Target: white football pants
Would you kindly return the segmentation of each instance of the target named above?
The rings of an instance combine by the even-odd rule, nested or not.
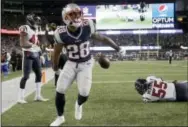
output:
[[[57,86],[56,91],[60,93],[65,94],[66,90],[70,87],[74,80],[76,80],[77,85],[78,89],[80,95],[84,96],[88,96],[90,92],[92,81],[92,71],[94,63],[94,59],[93,58],[88,61],[80,63],[73,62],[68,60],[65,65],[63,69],[60,73],[59,78],[57,82]]]

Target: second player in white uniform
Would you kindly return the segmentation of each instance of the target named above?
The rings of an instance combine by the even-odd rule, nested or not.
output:
[[[148,102],[165,101],[187,101],[188,99],[188,86],[187,82],[168,82],[164,81],[160,78],[158,78],[154,76],[150,76],[145,79],[137,79],[137,81],[135,83],[135,87],[138,93],[142,95],[142,98],[144,102]]]
[[[169,83],[164,81],[160,78],[152,77],[147,77],[146,81],[149,83],[150,83],[150,84],[149,88],[150,87],[143,95],[143,101],[152,101],[165,100],[169,100],[173,101],[176,100],[176,94],[175,87],[173,83]]]
[[[90,44],[89,39],[93,39],[104,42],[112,47],[121,54],[123,55],[125,51],[118,46],[114,41],[107,37],[96,33],[94,24],[92,20],[84,20],[82,12],[79,6],[75,4],[69,4],[63,9],[62,14],[63,20],[67,26],[62,26],[58,28],[55,32],[55,37],[56,43],[54,46],[54,59],[53,66],[55,72],[58,68],[58,58],[61,51],[62,47],[65,47],[67,52],[68,60],[60,74],[59,78],[57,82],[56,95],[56,100],[55,100],[57,112],[58,117],[51,124],[51,126],[58,126],[65,122],[64,116],[65,96],[66,92],[75,79],[78,87],[78,98],[75,104],[75,119],[80,120],[82,117],[82,109],[83,103],[87,101],[90,92],[92,81],[92,70],[94,61],[90,53]]]

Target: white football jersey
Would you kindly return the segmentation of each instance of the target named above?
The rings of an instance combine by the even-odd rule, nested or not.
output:
[[[162,81],[162,79],[155,76],[148,76],[146,79],[147,82],[149,83],[150,82],[154,82],[152,81],[157,80],[160,81],[158,80]]]
[[[26,50],[26,48],[22,48],[23,51],[37,52],[41,51],[40,47],[39,47],[38,32],[37,30],[35,31],[30,28],[30,26],[26,25],[22,25],[19,29],[20,32],[24,32],[26,35],[27,41],[31,42],[33,45],[31,48],[27,48]]]
[[[147,82],[151,82],[150,88],[143,94],[143,101],[147,102],[158,101],[164,101],[162,100],[171,101],[175,101],[176,99],[176,92],[175,85],[173,83],[169,83],[164,81],[163,82],[161,78],[153,77],[151,79],[150,77],[150,81],[148,77],[147,80],[148,78]]]

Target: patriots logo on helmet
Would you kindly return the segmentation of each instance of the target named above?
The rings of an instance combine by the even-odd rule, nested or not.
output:
[[[158,12],[161,14],[159,15],[164,17],[167,16],[168,6],[165,4],[161,4],[158,9]]]

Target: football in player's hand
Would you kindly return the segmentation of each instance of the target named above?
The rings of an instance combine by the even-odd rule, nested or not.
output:
[[[101,67],[105,69],[108,69],[110,67],[110,63],[109,59],[105,56],[104,55],[100,55],[98,61]]]

